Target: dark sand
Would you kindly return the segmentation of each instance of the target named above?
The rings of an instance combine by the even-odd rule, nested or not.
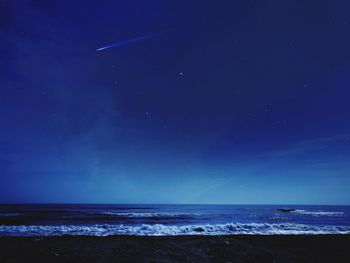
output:
[[[127,236],[93,237],[82,236],[72,237],[54,237],[38,238],[0,237],[0,263],[11,262],[345,262],[350,263],[350,235],[291,236],[243,236],[188,236],[166,237],[143,237]]]

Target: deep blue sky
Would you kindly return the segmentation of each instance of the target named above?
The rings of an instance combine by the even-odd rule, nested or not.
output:
[[[88,202],[117,203],[265,203],[350,204],[350,2],[346,0],[239,0],[235,1],[191,0],[102,0],[98,1],[38,0],[1,0],[0,8],[0,202]],[[96,52],[96,48],[157,33],[163,33],[135,42]]]

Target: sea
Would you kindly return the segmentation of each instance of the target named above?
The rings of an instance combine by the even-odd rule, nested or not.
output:
[[[120,205],[52,204],[35,204],[15,205],[0,205],[0,236],[54,236],[73,235],[102,236],[121,235],[154,236],[199,235],[238,235],[242,234],[255,235],[288,235],[341,234],[350,234],[350,206],[319,206],[287,205],[151,205],[128,205],[124,204]]]

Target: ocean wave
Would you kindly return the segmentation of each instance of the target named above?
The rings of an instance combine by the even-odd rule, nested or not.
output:
[[[0,217],[13,217],[18,216],[21,214],[19,213],[0,213]]]
[[[199,214],[187,213],[154,213],[144,212],[137,213],[129,212],[103,212],[99,214],[105,215],[118,217],[135,218],[191,218],[198,215]]]
[[[125,225],[93,225],[89,226],[79,225],[65,225],[43,226],[36,225],[26,226],[12,226],[0,225],[0,236],[54,236],[71,235],[75,236],[79,235],[100,236],[123,235],[150,236],[165,236],[188,235],[236,235],[240,234],[257,235],[279,235],[324,234],[350,234],[350,226],[316,226],[300,224],[293,224],[289,223],[281,224],[253,223],[248,224],[234,223],[226,224],[187,225],[165,225],[161,224]]]
[[[343,216],[344,214],[344,212],[338,212],[324,211],[318,210],[320,211],[315,211],[299,210],[295,210],[291,212],[293,213],[306,215],[319,216]]]

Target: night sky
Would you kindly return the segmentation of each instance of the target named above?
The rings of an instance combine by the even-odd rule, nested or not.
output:
[[[350,2],[345,0],[133,0],[70,1],[66,0],[0,0],[0,202],[111,203],[199,203],[258,204],[350,204]],[[95,50],[110,45],[116,46],[99,51]]]

